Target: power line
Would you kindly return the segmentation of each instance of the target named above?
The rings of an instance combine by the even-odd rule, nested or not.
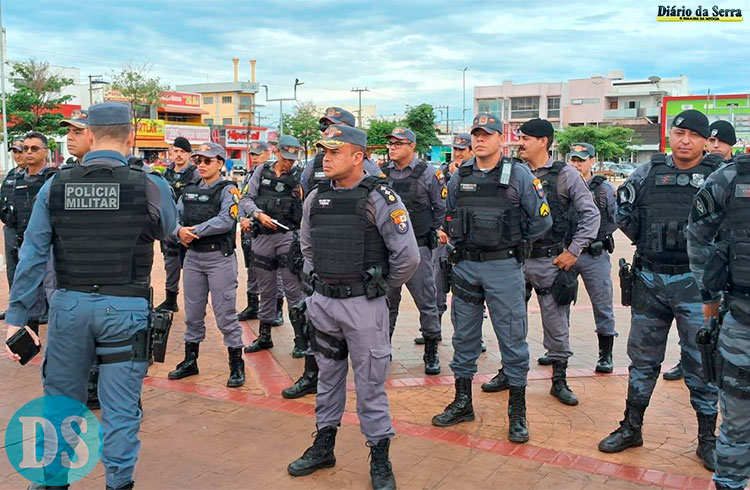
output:
[[[357,92],[358,94],[359,101],[358,116],[358,125],[361,129],[362,125],[362,92],[366,92],[369,91],[366,86],[364,89],[358,88],[353,88],[352,87],[351,92]]]

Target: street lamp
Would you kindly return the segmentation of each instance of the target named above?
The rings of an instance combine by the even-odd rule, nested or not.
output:
[[[298,78],[295,78],[294,89],[294,98],[278,98],[272,99],[268,98],[268,85],[261,85],[265,88],[266,102],[278,101],[280,110],[279,115],[280,116],[279,123],[279,137],[283,135],[283,101],[297,101],[297,87],[304,84],[304,82],[300,82]]]
[[[465,74],[468,69],[470,68],[467,67],[462,68],[464,69],[459,69],[457,70],[462,71],[463,87],[463,100],[462,123],[462,130],[466,131],[465,130],[465,123],[466,117],[465,119],[466,105],[466,97],[465,99],[466,91]]]

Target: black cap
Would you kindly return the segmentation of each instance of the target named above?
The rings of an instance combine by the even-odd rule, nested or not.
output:
[[[554,129],[551,123],[544,119],[536,118],[528,121],[521,125],[519,129],[520,132],[528,136],[537,137],[535,138],[548,137],[551,141],[554,137]]]
[[[721,120],[717,120],[709,126],[709,137],[714,137],[730,145],[734,145],[737,141],[734,127],[727,121]]]
[[[174,139],[173,146],[177,148],[179,148],[189,153],[193,152],[192,151],[192,148],[190,143],[189,140],[184,137],[180,136],[179,136]]]
[[[677,127],[694,131],[699,134],[704,138],[709,138],[709,125],[707,117],[699,111],[692,109],[681,111],[673,120],[673,127]]]

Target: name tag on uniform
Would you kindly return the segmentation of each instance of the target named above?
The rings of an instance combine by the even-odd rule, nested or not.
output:
[[[262,179],[261,180],[261,185],[269,186],[271,182],[269,179],[264,178]]]
[[[655,183],[657,186],[676,185],[677,183],[677,174],[665,174],[657,177]]]
[[[322,199],[318,199],[317,203],[318,207],[325,208],[331,207],[331,200],[326,198],[320,198]]]
[[[198,194],[194,193],[185,193],[184,195],[184,199],[187,200],[192,201],[197,199],[198,198]]]
[[[325,173],[322,171],[318,172],[315,172],[314,174],[314,178],[317,179],[324,179],[325,177]]]
[[[477,185],[472,183],[461,183],[460,186],[460,190],[466,192],[475,192],[477,189]]]
[[[750,184],[737,184],[735,188],[735,197],[742,198],[750,198]]]
[[[120,198],[120,187],[119,183],[65,183],[65,210],[119,210]]]

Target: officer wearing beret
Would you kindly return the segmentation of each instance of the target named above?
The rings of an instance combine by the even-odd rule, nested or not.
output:
[[[415,152],[416,136],[409,128],[397,127],[391,133],[387,146],[390,159],[384,166],[382,170],[390,187],[400,196],[409,213],[421,255],[420,266],[406,284],[420,312],[420,329],[425,340],[424,357],[425,373],[432,375],[440,373],[440,363],[438,355],[438,343],[441,336],[440,322],[436,303],[437,299],[433,254],[439,243],[447,243],[448,237],[442,228],[445,218],[447,192],[444,175],[440,169],[434,169],[425,162],[419,159]],[[388,297],[391,337],[395,328],[401,300],[401,288],[393,288],[388,291]]]
[[[186,138],[178,135],[169,149],[169,157],[171,162],[163,174],[173,191],[175,202],[179,201],[186,187],[191,184],[197,184],[201,178],[195,165],[191,163],[190,158],[192,151],[192,146]],[[162,241],[161,245],[166,275],[165,288],[166,299],[155,308],[175,312],[179,311],[177,300],[179,289],[179,280],[186,249],[180,246],[179,241]]]
[[[15,218],[14,218],[12,209],[13,199],[13,192],[16,180],[21,174],[26,165],[23,156],[23,140],[18,139],[12,142],[9,149],[15,163],[15,167],[10,170],[6,175],[0,187],[0,219],[3,223],[4,253],[6,268],[6,274],[9,290],[13,281],[13,277],[17,263],[16,253],[14,251],[17,247],[17,236],[13,227]],[[5,310],[0,315],[0,320],[5,318]]]
[[[510,388],[508,411],[509,417],[509,440],[521,443],[528,441],[529,435],[526,418],[525,391],[529,366],[523,263],[528,251],[528,243],[546,232],[552,223],[544,193],[533,185],[533,176],[527,167],[516,161],[502,157],[502,123],[496,116],[482,112],[474,117],[471,134],[475,157],[464,163],[452,176],[448,186],[448,216],[446,223],[454,249],[451,258],[453,262],[451,318],[454,328],[453,344],[454,356],[451,365],[455,379],[455,399],[442,413],[433,417],[432,425],[447,426],[475,419],[472,401],[472,379],[477,370],[477,360],[481,352],[482,312],[486,303],[498,342],[505,370],[505,389]]]
[[[86,131],[91,148],[79,165],[61,170],[44,184],[37,195],[10,296],[10,306],[7,317],[9,336],[22,328],[36,299],[35,289],[42,281],[52,245],[58,288],[52,296],[45,354],[43,383],[45,395],[63,395],[82,402],[86,402],[86,385],[92,358],[98,357],[100,364],[99,392],[102,406],[101,422],[104,438],[101,460],[106,470],[106,489],[132,490],[134,469],[140,446],[138,435],[142,413],[138,405],[143,380],[148,366],[147,343],[149,283],[153,256],[153,241],[169,235],[176,227],[176,211],[169,187],[162,178],[126,167],[126,159],[134,140],[130,109],[121,103],[106,102],[90,107]],[[66,468],[60,468],[60,475],[49,474],[58,482],[66,479]],[[33,488],[46,488],[45,482],[38,482]],[[50,483],[66,489],[68,483]],[[39,144],[27,139],[23,146]],[[19,358],[7,350],[12,359]]]
[[[324,167],[327,180],[319,184],[305,200],[300,237],[306,272],[313,277],[314,293],[306,299],[307,317],[313,328],[310,343],[320,369],[315,411],[317,432],[313,446],[287,467],[291,475],[300,476],[335,465],[334,447],[336,433],[345,411],[348,362],[350,356],[353,369],[360,427],[370,448],[370,474],[374,489],[395,489],[396,485],[389,458],[390,440],[394,435],[385,387],[390,361],[389,320],[385,292],[388,287],[399,288],[418,268],[420,256],[409,216],[400,198],[378,178],[367,175],[363,168],[367,136],[363,131],[343,125],[331,125],[318,145],[325,147]]]
[[[290,135],[282,135],[277,144],[277,161],[267,163],[255,171],[249,182],[247,193],[242,198],[241,204],[245,213],[257,222],[252,243],[253,261],[260,294],[259,325],[258,339],[245,347],[245,351],[250,353],[272,348],[271,327],[276,314],[278,279],[280,273],[289,309],[303,298],[298,279],[292,271],[290,257],[290,248],[302,217],[302,204],[300,184],[300,168],[295,165],[301,146],[298,140]],[[302,358],[302,353],[298,351],[292,354]]]
[[[733,147],[737,141],[734,127],[730,122],[722,120],[718,120],[709,125],[709,135],[706,147],[709,153],[719,155],[723,161],[728,162],[732,160],[733,156]]]
[[[201,180],[186,186],[178,204],[179,223],[173,236],[187,249],[183,266],[184,271],[186,328],[184,336],[185,344],[185,359],[168,375],[169,379],[175,380],[198,374],[199,344],[205,339],[205,316],[209,292],[217,326],[223,335],[228,351],[230,375],[226,383],[228,387],[240,387],[245,383],[244,363],[242,356],[242,330],[238,323],[236,310],[237,262],[234,251],[236,244],[236,224],[239,213],[240,192],[233,181],[220,178],[225,158],[225,149],[212,142],[208,149],[195,152],[198,157],[197,167]]]
[[[750,270],[750,241],[750,155],[742,154],[706,178],[694,199],[687,230],[687,246],[691,270],[699,286],[703,299],[703,316],[706,323],[712,317],[719,318],[722,292],[725,312],[718,334],[716,375],[722,419],[715,451],[715,469],[713,480],[717,489],[745,489],[750,475],[750,378]],[[728,229],[728,241],[718,235]]]
[[[692,109],[681,112],[674,118],[669,134],[670,155],[659,153],[653,155],[650,162],[639,167],[617,190],[616,223],[637,247],[633,263],[635,278],[632,288],[631,323],[627,352],[631,361],[625,415],[620,427],[599,443],[599,450],[608,454],[643,445],[642,430],[643,418],[659,375],[671,324],[675,320],[680,340],[682,367],[692,406],[696,412],[699,425],[697,454],[707,469],[714,470],[715,427],[717,416],[717,388],[704,381],[699,351],[696,344],[696,335],[703,323],[703,300],[713,299],[700,289],[691,273],[685,232],[696,193],[709,175],[717,169],[721,159],[714,155],[702,153],[710,133],[708,121],[704,114]]]

